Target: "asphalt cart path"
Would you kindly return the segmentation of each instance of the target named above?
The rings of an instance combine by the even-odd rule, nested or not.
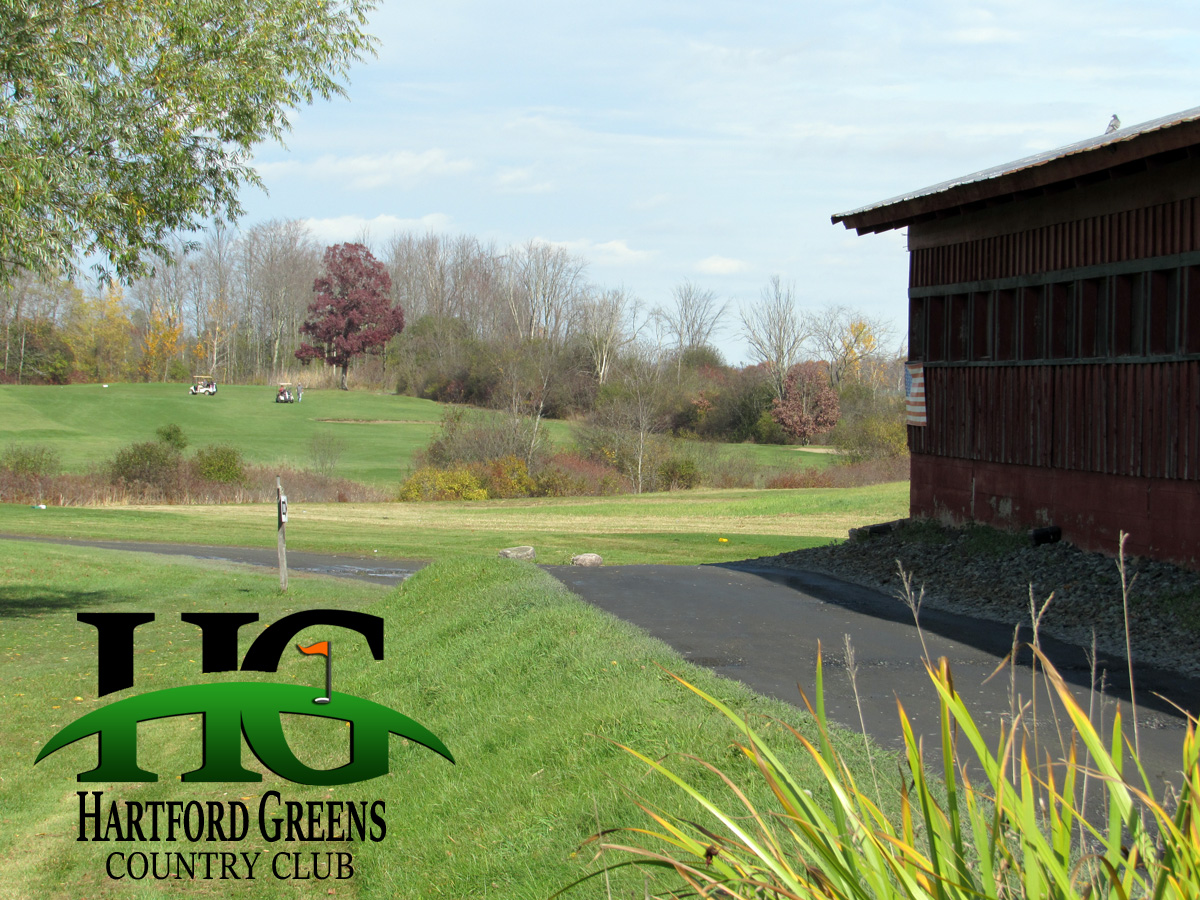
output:
[[[817,573],[733,564],[696,566],[543,567],[585,600],[647,630],[691,661],[786,702],[803,705],[798,685],[812,698],[818,643],[823,659],[826,710],[830,719],[858,731],[859,710],[845,664],[844,643],[848,635],[856,657],[858,692],[867,731],[883,746],[902,748],[897,702],[901,700],[917,735],[922,735],[930,763],[939,765],[940,738],[937,696],[924,664],[926,650],[931,660],[947,657],[957,689],[994,747],[1003,721],[1011,718],[1011,686],[1027,702],[1032,694],[1029,651],[1019,654],[1017,667],[989,678],[1012,648],[1013,630],[997,623],[933,610],[922,610],[920,634],[906,605],[897,599]],[[1142,762],[1158,790],[1164,779],[1180,784],[1185,719],[1174,704],[1200,712],[1200,682],[1161,670],[1135,667]],[[1039,642],[1085,710],[1089,708],[1090,665],[1084,650],[1044,636]],[[1093,697],[1097,714],[1109,726],[1119,702],[1127,734],[1133,736],[1125,660],[1100,654],[1108,700]],[[1070,721],[1049,716],[1044,678],[1038,700],[1040,746],[1054,758],[1061,758],[1059,730],[1070,744]],[[1032,635],[1024,629],[1020,640],[1028,642]]]

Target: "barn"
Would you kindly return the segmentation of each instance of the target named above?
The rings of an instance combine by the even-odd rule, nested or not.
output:
[[[1059,526],[1065,538],[1084,548],[1115,552],[1121,530],[1130,534],[1128,551],[1200,568],[1200,107],[949,181],[832,217],[860,235],[907,227],[909,252],[908,317],[909,447],[912,455],[911,514],[1011,527]]]

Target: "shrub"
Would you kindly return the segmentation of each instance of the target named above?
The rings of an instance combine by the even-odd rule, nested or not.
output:
[[[451,408],[444,413],[439,430],[423,454],[423,462],[436,467],[446,467],[458,464],[487,463],[510,456],[524,459],[529,448],[526,433],[529,423],[524,420],[514,421],[509,417]]]
[[[192,376],[191,371],[184,362],[178,359],[172,359],[168,365],[167,376],[167,380],[171,382],[181,382],[185,383],[189,382]]]
[[[488,500],[488,492],[466,467],[443,469],[431,466],[425,466],[417,470],[405,480],[401,487],[398,500],[405,501],[474,500]]]
[[[236,448],[226,445],[212,445],[198,450],[192,462],[193,470],[199,478],[205,481],[226,484],[239,484],[245,479],[244,464],[240,453]]]
[[[189,441],[182,429],[178,424],[173,423],[161,426],[156,431],[157,439],[179,451],[183,451],[188,445]]]
[[[536,481],[535,490],[536,496],[551,497],[584,496],[591,493],[585,480],[571,475],[563,469],[556,466],[549,466],[540,473]]]
[[[771,411],[762,411],[750,432],[749,437],[759,444],[789,444],[789,437],[786,431],[774,417]]]
[[[908,455],[906,425],[901,417],[890,415],[871,415],[852,421],[843,421],[834,428],[830,435],[830,441],[844,460],[853,463],[876,459],[890,459]]]
[[[539,496],[553,497],[560,496],[604,496],[627,493],[632,489],[630,484],[612,467],[583,457],[574,453],[556,453],[537,475],[535,493]]]
[[[16,476],[39,477],[55,475],[61,470],[61,458],[58,452],[50,446],[39,444],[29,444],[25,445],[9,444],[0,455],[0,468]]]
[[[812,467],[777,473],[766,480],[765,487],[769,489],[798,489],[827,488],[833,486],[833,478],[828,470],[822,470]]]
[[[661,464],[658,471],[659,481],[659,487],[667,490],[688,489],[695,488],[700,484],[701,476],[700,469],[694,460],[686,456],[672,455]]]
[[[309,449],[314,471],[325,477],[332,477],[336,470],[346,446],[346,441],[329,429],[324,429],[314,433],[310,441]]]
[[[469,467],[485,489],[489,498],[503,499],[529,496],[536,491],[536,482],[530,475],[525,461],[509,454],[502,458]]]
[[[171,493],[178,487],[180,479],[181,455],[175,448],[161,441],[133,443],[118,451],[107,467],[112,483],[130,486],[147,486],[156,488],[165,493]]]

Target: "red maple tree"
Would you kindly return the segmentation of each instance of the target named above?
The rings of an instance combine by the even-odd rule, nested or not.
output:
[[[360,243],[343,243],[326,248],[323,261],[323,274],[314,280],[313,289],[317,299],[309,306],[309,314],[299,330],[313,339],[313,344],[303,343],[294,355],[305,364],[315,359],[323,359],[327,365],[339,367],[340,372],[340,389],[347,390],[347,374],[350,363],[355,357],[369,353],[380,353],[391,338],[404,329],[404,315],[401,306],[392,307],[390,302],[391,280],[386,268]]]
[[[840,411],[838,395],[831,386],[827,366],[821,362],[811,361],[794,365],[787,372],[783,401],[773,400],[772,416],[791,437],[802,445],[807,445],[816,436],[832,428],[837,422]]]

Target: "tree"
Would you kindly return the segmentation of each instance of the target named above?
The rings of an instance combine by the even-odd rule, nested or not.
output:
[[[285,134],[290,109],[342,93],[348,66],[374,51],[375,40],[362,31],[375,0],[66,0],[54,3],[0,3],[0,264],[0,284],[21,270],[72,272],[76,253],[104,255],[122,278],[142,272],[146,253],[162,254],[171,233],[196,230],[201,222],[216,217],[232,220],[239,215],[238,188],[259,182],[250,164],[254,146]]]
[[[505,290],[513,325],[519,338],[526,340],[543,339],[557,348],[564,343],[574,322],[577,303],[583,291],[586,262],[568,253],[565,249],[544,243],[532,241],[523,247],[510,253],[509,279]]]
[[[838,395],[832,388],[825,365],[815,361],[809,361],[792,366],[789,370],[785,386],[785,395],[782,401],[777,398],[773,401],[772,415],[791,437],[802,445],[807,445],[815,436],[831,429],[837,422],[840,409]]]
[[[629,477],[637,493],[650,489],[656,480],[655,436],[666,429],[669,419],[669,397],[663,384],[667,360],[660,344],[643,341],[631,345],[623,356],[616,374],[616,383],[595,411],[594,422],[606,431],[605,453],[616,467]]]
[[[78,372],[90,381],[111,381],[122,380],[129,374],[133,327],[125,308],[120,287],[109,284],[94,298],[84,298],[81,293],[70,305],[64,330],[65,339],[73,354]]]
[[[809,316],[809,328],[818,351],[828,364],[831,383],[838,389],[846,382],[856,383],[860,380],[864,363],[879,354],[881,344],[891,336],[891,328],[884,322],[844,306],[833,305]]]
[[[630,297],[624,288],[591,291],[580,306],[579,332],[591,360],[598,386],[604,385],[620,350],[635,339],[635,335],[627,325],[630,318],[636,314],[638,301]]]
[[[659,308],[654,311],[668,333],[676,339],[676,373],[678,379],[682,372],[682,363],[685,353],[706,346],[709,342],[727,308],[728,303],[717,306],[717,295],[712,289],[703,289],[686,279],[673,289],[672,294],[675,302],[673,308]]]
[[[759,305],[741,311],[742,334],[749,344],[751,355],[757,363],[766,365],[776,399],[783,402],[786,392],[787,373],[798,360],[802,347],[811,335],[811,327],[796,309],[793,284],[784,285],[779,276],[773,276],[768,287],[763,288]]]
[[[391,279],[385,268],[363,244],[340,244],[326,248],[323,263],[324,273],[314,281],[313,290],[318,297],[309,307],[309,316],[300,327],[300,332],[314,338],[315,344],[302,343],[294,355],[305,364],[314,359],[321,359],[340,370],[340,388],[347,391],[347,371],[354,357],[370,353],[379,354],[391,338],[404,329],[403,309],[390,306]]]

